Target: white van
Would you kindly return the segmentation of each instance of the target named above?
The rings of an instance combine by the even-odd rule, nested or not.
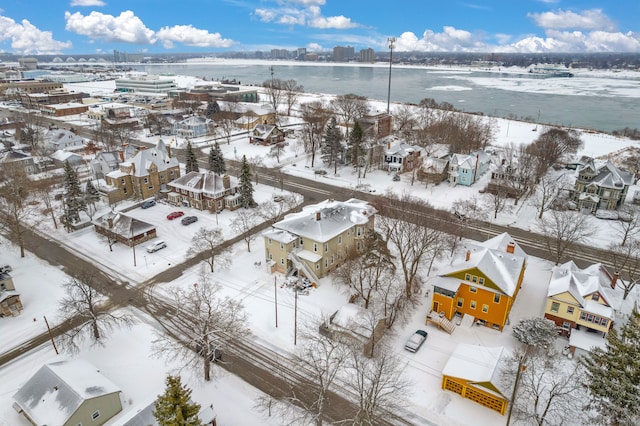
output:
[[[149,253],[153,253],[157,251],[166,247],[168,247],[167,246],[165,242],[166,241],[160,240],[151,244],[146,247],[146,251]]]

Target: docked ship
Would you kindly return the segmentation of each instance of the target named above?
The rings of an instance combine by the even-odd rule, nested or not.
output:
[[[529,74],[539,75],[545,77],[572,77],[575,75],[565,68],[549,67],[534,67],[529,69]]]

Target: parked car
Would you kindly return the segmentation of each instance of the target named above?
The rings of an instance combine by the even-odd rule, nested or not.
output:
[[[181,221],[182,225],[189,225],[193,223],[198,221],[198,218],[195,216],[185,216]]]
[[[153,253],[157,251],[166,247],[167,247],[166,242],[162,240],[160,240],[151,244],[146,247],[146,251],[149,253]]]
[[[0,266],[0,273],[7,273],[12,271],[12,267],[10,265],[6,264],[7,265]]]
[[[154,200],[147,200],[142,203],[141,206],[142,209],[146,209],[152,207],[156,205],[156,201]]]
[[[180,217],[184,215],[184,212],[180,211],[175,211],[177,212],[171,212],[167,217],[168,220],[172,220]]]
[[[404,349],[414,353],[418,351],[426,339],[428,334],[426,331],[419,329],[409,338],[404,347]]]

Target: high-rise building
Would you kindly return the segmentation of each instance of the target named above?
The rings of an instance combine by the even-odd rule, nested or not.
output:
[[[364,62],[371,63],[375,62],[375,53],[373,49],[371,48],[366,48],[368,49],[363,49],[359,51],[359,58],[360,62]]]
[[[350,46],[337,46],[333,48],[332,60],[335,62],[343,62],[348,61],[354,59],[355,54],[354,53],[354,47]]]
[[[305,60],[305,56],[307,53],[307,49],[305,48],[298,48],[296,54],[296,59],[299,60]]]

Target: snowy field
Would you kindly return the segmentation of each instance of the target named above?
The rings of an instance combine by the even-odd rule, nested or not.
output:
[[[504,423],[504,417],[471,401],[440,389],[442,370],[457,343],[512,347],[517,344],[508,325],[502,333],[483,327],[460,327],[451,335],[423,323],[430,304],[430,292],[423,297],[407,325],[395,328],[390,338],[391,346],[406,365],[405,373],[413,382],[410,411],[439,425],[492,425]],[[176,208],[160,203],[152,208],[131,210],[128,214],[156,225],[159,237],[167,242],[168,248],[149,254],[139,247],[134,267],[132,249],[118,245],[110,253],[106,243],[89,228],[69,234],[49,227],[41,230],[77,253],[91,259],[97,267],[110,272],[117,279],[135,285],[155,275],[166,267],[183,261],[194,233],[201,227],[220,226],[226,237],[233,236],[229,226],[234,214],[226,211],[217,216],[187,208],[180,209],[187,215],[197,215],[200,221],[189,226],[182,226],[180,220],[168,221],[165,216]],[[212,279],[222,284],[224,294],[242,301],[248,313],[252,332],[260,341],[285,354],[293,351],[293,292],[280,286],[279,276],[270,275],[265,269],[263,241],[258,237],[251,245],[251,252],[243,242],[233,247],[233,263],[229,271],[215,271]],[[123,390],[126,409],[107,424],[118,425],[162,392],[166,373],[174,370],[176,366],[150,356],[150,343],[154,335],[154,324],[143,314],[134,311],[139,321],[131,330],[119,330],[109,338],[104,347],[84,348],[78,356],[90,361]],[[488,175],[471,188],[460,187],[452,188],[445,183],[429,188],[405,175],[396,183],[386,171],[374,170],[359,181],[351,168],[342,168],[335,176],[331,168],[324,177],[314,174],[314,170],[323,167],[319,158],[313,167],[295,146],[296,140],[291,138],[279,163],[266,155],[269,148],[249,144],[247,136],[241,136],[220,145],[226,158],[262,158],[267,167],[281,166],[283,172],[354,189],[358,183],[367,185],[377,193],[410,191],[413,196],[425,198],[435,207],[448,208],[457,200],[479,195],[478,191],[486,182]],[[61,285],[67,278],[58,268],[44,263],[29,253],[21,260],[16,248],[3,240],[0,246],[0,260],[13,266],[12,276],[26,308],[18,318],[0,318],[0,347],[4,351],[45,330],[44,315],[54,326],[58,320],[56,303],[63,295]],[[185,376],[182,381],[192,388],[194,400],[204,406],[213,403],[218,415],[219,424],[232,425],[278,424],[275,420],[270,423],[253,408],[258,391],[217,368],[214,382],[204,384],[198,377]],[[0,426],[28,426],[26,420],[11,408],[12,394],[44,363],[69,357],[63,354],[57,356],[49,344],[0,368]],[[511,325],[523,318],[541,315],[551,269],[550,262],[530,257],[522,289],[511,313]],[[298,318],[300,322],[312,322],[346,304],[346,296],[326,278],[307,296],[300,296],[298,302]],[[581,136],[585,144],[580,154],[603,158],[619,155],[627,147],[638,147],[639,143],[603,134],[583,132]],[[533,131],[534,124],[498,119],[494,146],[531,143],[543,130]],[[496,223],[535,230],[535,208],[526,200],[510,213],[499,214]],[[160,295],[170,288],[192,286],[198,279],[200,265],[186,271],[180,278],[170,283],[159,283],[155,289]],[[428,329],[429,337],[419,352],[411,354],[403,350],[405,339],[418,328]],[[591,218],[599,231],[590,241],[597,246],[605,247],[612,237],[610,221]],[[259,183],[256,187],[256,201],[263,203],[281,190]],[[278,328],[275,327],[274,291],[278,292]],[[207,141],[194,140],[196,146],[207,146]],[[80,118],[70,118],[69,123],[80,123]],[[442,265],[438,264],[431,273],[436,274]],[[637,189],[635,185],[630,191],[628,200]]]

